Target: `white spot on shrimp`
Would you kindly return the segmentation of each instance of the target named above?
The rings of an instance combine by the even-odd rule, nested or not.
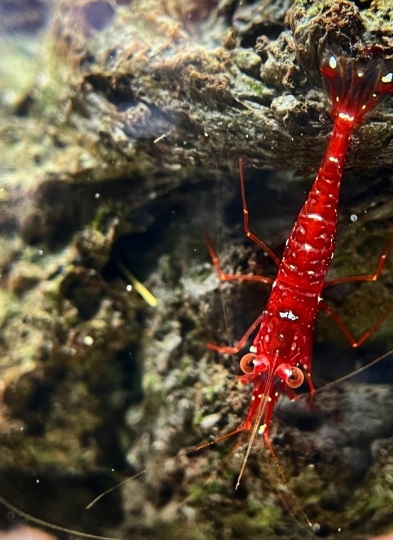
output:
[[[329,62],[329,67],[332,69],[336,69],[337,65],[337,61],[334,55],[332,55],[331,57],[330,55]]]
[[[299,317],[290,310],[288,311],[279,312],[279,316],[283,319],[287,319],[293,321],[299,320],[298,319]]]
[[[261,435],[264,433],[267,427],[267,426],[268,425],[264,424],[260,426],[258,430],[258,434]]]
[[[389,72],[389,73],[385,75],[381,78],[381,82],[385,83],[389,83],[393,82],[393,72]]]
[[[338,163],[338,159],[337,158],[333,156],[329,156],[329,161],[331,162]]]
[[[308,214],[309,219],[313,219],[317,221],[323,221],[323,219],[319,214],[313,213],[309,213],[311,214]]]
[[[338,116],[342,119],[352,123],[354,120],[354,116],[344,112],[340,112]]]
[[[357,75],[360,79],[361,78],[364,76],[364,72],[359,70],[357,73]]]
[[[249,349],[250,353],[255,353],[253,354],[257,353],[257,349],[256,346],[252,345]]]

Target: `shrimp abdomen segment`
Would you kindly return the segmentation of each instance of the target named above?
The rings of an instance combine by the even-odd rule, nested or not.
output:
[[[345,120],[337,119],[317,176],[306,201],[301,210],[289,237],[278,274],[278,278],[298,285],[299,289],[308,289],[319,295],[322,290],[335,248],[337,225],[337,210],[341,181],[346,154],[353,129],[353,124]]]

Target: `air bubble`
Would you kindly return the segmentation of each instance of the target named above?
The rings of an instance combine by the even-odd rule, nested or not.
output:
[[[86,346],[92,346],[94,343],[94,338],[91,336],[88,335],[83,338],[83,344]]]

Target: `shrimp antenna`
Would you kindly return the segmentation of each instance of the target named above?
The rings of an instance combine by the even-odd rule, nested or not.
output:
[[[341,377],[322,386],[315,391],[315,394],[319,393],[325,390],[352,378],[367,370],[390,356],[393,355],[393,350],[391,350],[373,360],[365,365]]]
[[[212,446],[229,438],[236,434],[245,431],[241,426],[219,437],[208,441],[203,443],[188,450],[181,452],[175,456],[168,457],[168,458],[160,462],[162,465],[168,462],[170,462],[180,457],[189,455],[193,453],[198,452],[208,447]],[[147,467],[141,471],[137,473],[130,477],[126,478],[120,482],[108,489],[103,492],[92,500],[85,508],[86,510],[90,510],[96,503],[108,494],[116,490],[130,481],[147,474]]]
[[[266,393],[262,397],[255,413],[255,418],[253,422],[252,430],[248,442],[247,447],[237,480],[235,489],[238,489],[242,477],[251,451],[251,449],[257,434],[265,435],[266,428],[266,424],[260,425],[262,419],[265,414],[267,406],[269,402],[269,397]],[[293,491],[289,485],[285,474],[274,451],[272,444],[268,436],[264,436],[265,443],[274,461],[277,470],[280,476],[292,497],[296,500]],[[296,505],[302,514],[308,526],[315,532],[319,529],[319,525],[311,523],[307,515],[299,503]],[[270,374],[266,383],[267,385],[271,384],[274,374]],[[293,515],[291,508],[285,502],[285,505],[291,514]]]
[[[268,395],[264,395],[259,404],[256,412],[256,416],[248,442],[247,448],[243,460],[239,474],[237,480],[235,489],[238,489],[241,479],[243,475],[250,452],[254,441],[257,434],[261,428],[262,433],[266,427],[266,425],[260,426],[261,420],[265,413],[267,402]]]
[[[9,510],[14,513],[20,516],[28,521],[49,529],[57,531],[76,536],[90,540],[122,540],[116,537],[111,537],[96,535],[64,527],[44,520],[34,516],[22,510],[6,500],[0,494],[0,503]]]

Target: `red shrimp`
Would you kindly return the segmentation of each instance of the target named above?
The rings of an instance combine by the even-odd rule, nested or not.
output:
[[[311,375],[313,335],[316,316],[319,308],[328,313],[339,326],[354,348],[361,345],[384,319],[386,314],[356,341],[341,321],[323,301],[321,295],[324,288],[340,281],[374,281],[378,279],[393,241],[393,236],[388,242],[374,274],[349,277],[329,282],[325,281],[333,256],[336,242],[338,201],[345,160],[351,137],[355,128],[361,124],[385,94],[393,93],[393,69],[382,59],[379,47],[370,47],[363,50],[353,58],[328,50],[323,54],[320,70],[332,104],[331,115],[334,122],[332,132],[316,178],[287,241],[281,262],[262,241],[249,230],[242,160],[239,164],[244,218],[244,228],[247,236],[273,257],[278,266],[278,273],[275,280],[263,277],[226,274],[222,272],[218,259],[210,245],[210,254],[220,280],[246,280],[272,283],[271,293],[265,309],[234,348],[209,344],[209,348],[223,353],[235,353],[240,351],[253,331],[260,325],[249,352],[240,359],[240,368],[244,373],[240,382],[253,384],[251,402],[246,419],[233,433],[250,432],[248,443],[237,481],[238,486],[246,465],[253,442],[257,434],[263,435],[268,446],[272,452],[269,431],[272,413],[279,396],[283,393],[293,400],[295,395],[294,390],[302,384],[305,378],[309,387],[311,401],[315,391]]]
[[[270,255],[279,267],[276,281],[266,277],[226,274],[222,272],[218,258],[209,244],[209,250],[219,278],[223,280],[257,281],[272,284],[272,289],[266,308],[234,348],[209,344],[210,348],[221,352],[238,353],[254,330],[260,325],[249,354],[242,356],[240,365],[245,374],[241,377],[242,383],[253,383],[252,401],[245,421],[234,431],[217,439],[221,440],[239,432],[251,432],[237,483],[239,485],[254,439],[258,433],[262,434],[272,452],[269,436],[269,429],[274,406],[280,394],[294,398],[294,389],[302,384],[305,376],[312,397],[315,391],[311,376],[311,359],[313,330],[318,309],[322,309],[332,316],[353,346],[358,346],[366,340],[385,317],[381,319],[357,341],[352,336],[340,320],[321,299],[322,289],[340,281],[375,281],[381,273],[389,250],[393,242],[393,235],[384,250],[374,274],[355,276],[327,282],[326,277],[333,255],[336,239],[338,199],[345,158],[353,130],[360,125],[385,94],[393,93],[393,73],[380,56],[379,49],[375,47],[363,50],[356,58],[350,58],[327,51],[323,56],[321,69],[332,104],[331,114],[334,121],[333,131],[316,179],[289,237],[281,262],[268,246],[249,230],[242,161],[240,161],[240,174],[245,234]],[[39,525],[92,540],[115,540],[111,538],[77,531],[53,524],[35,517],[19,509],[0,496],[0,503],[12,511]],[[117,488],[120,484],[104,492],[91,503],[90,507],[107,493]],[[209,441],[195,448],[200,449],[213,444]],[[141,470],[134,478],[146,472]]]

